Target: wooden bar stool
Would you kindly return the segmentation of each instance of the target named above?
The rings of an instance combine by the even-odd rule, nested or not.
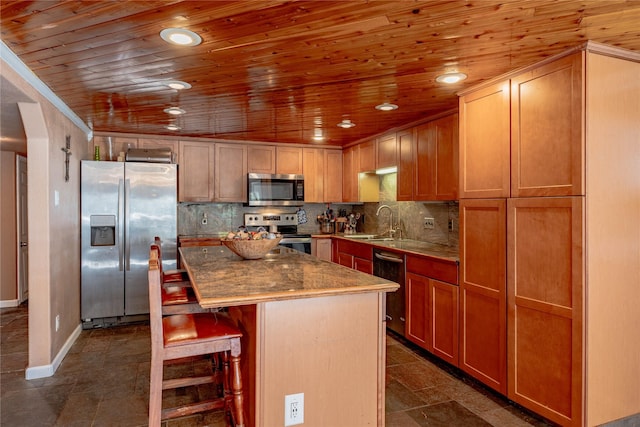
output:
[[[210,311],[201,308],[198,302],[185,269],[163,271],[162,261],[161,239],[157,235],[151,248],[157,250],[158,262],[162,286],[161,287],[161,297],[163,312],[164,315],[173,314],[181,314]]]
[[[215,409],[224,409],[228,415],[227,422],[231,419],[235,427],[244,427],[244,419],[242,381],[240,367],[241,347],[240,340],[242,333],[228,317],[221,313],[204,313],[178,314],[163,316],[161,297],[162,283],[157,249],[152,246],[150,251],[149,268],[149,294],[152,352],[150,376],[149,415],[149,426],[159,426],[162,419],[169,419]],[[162,390],[212,383],[216,383],[216,374],[211,375],[163,380],[163,370],[165,362],[202,355],[221,355],[225,363],[222,397],[165,409],[162,408]]]

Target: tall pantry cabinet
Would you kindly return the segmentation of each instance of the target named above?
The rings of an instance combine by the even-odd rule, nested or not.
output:
[[[640,322],[640,160],[640,54],[589,42],[583,46],[460,94],[460,367],[518,403],[562,425],[597,425],[640,413],[640,345],[637,329]]]

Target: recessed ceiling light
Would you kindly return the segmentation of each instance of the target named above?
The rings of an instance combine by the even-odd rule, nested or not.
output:
[[[467,77],[467,75],[463,73],[458,72],[455,72],[451,73],[447,73],[440,75],[436,77],[436,81],[440,83],[452,84],[465,80]]]
[[[385,102],[385,103],[378,105],[375,107],[377,110],[386,111],[396,110],[398,107],[398,105]]]
[[[202,42],[202,38],[199,35],[192,31],[180,28],[168,28],[161,31],[160,35],[162,39],[170,43],[182,46],[194,46],[198,45]]]
[[[174,124],[170,124],[165,126],[166,129],[174,131],[181,130],[181,127],[178,126]]]
[[[163,110],[166,113],[173,115],[178,115],[185,114],[186,112],[186,111],[178,107],[170,107]]]
[[[164,84],[173,89],[180,90],[186,89],[190,89],[192,86],[188,83],[181,81],[169,81]]]
[[[311,138],[315,141],[323,141],[324,139],[322,129],[318,128],[315,128],[314,131],[314,136]]]
[[[340,123],[337,124],[337,126],[345,129],[351,128],[357,126],[351,120],[347,119],[343,119]]]

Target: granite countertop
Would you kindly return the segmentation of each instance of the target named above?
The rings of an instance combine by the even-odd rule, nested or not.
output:
[[[396,283],[345,267],[284,247],[277,246],[265,258],[258,260],[244,260],[223,246],[217,247],[183,247],[179,249],[184,265],[194,286],[200,304],[204,307],[216,307],[233,306],[292,299],[360,293],[395,291],[400,286]]]
[[[343,235],[337,234],[332,237],[341,239],[369,244],[375,247],[391,249],[424,256],[428,256],[441,259],[448,261],[459,263],[459,251],[448,246],[439,244],[407,239],[387,240],[373,240],[353,238],[348,235]]]

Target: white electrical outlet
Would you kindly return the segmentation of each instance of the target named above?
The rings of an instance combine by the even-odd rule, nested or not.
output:
[[[424,229],[434,229],[435,225],[435,223],[434,218],[430,218],[426,217],[424,219]]]
[[[298,394],[285,395],[285,408],[284,425],[285,427],[290,426],[303,424],[304,420],[304,393],[296,393]]]

